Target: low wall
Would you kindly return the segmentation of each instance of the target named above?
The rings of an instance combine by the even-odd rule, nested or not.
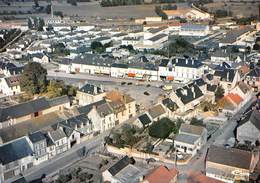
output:
[[[141,152],[133,148],[132,149],[130,148],[125,147],[123,148],[118,148],[110,145],[106,145],[107,151],[113,154],[117,154],[125,156],[126,155],[136,158],[145,159],[143,160],[152,158],[156,160],[156,161],[160,161],[162,162],[171,164],[175,164],[175,161],[164,157],[160,155],[151,154],[149,153]],[[188,163],[190,159],[184,160],[177,161],[177,164],[180,165],[184,165]]]

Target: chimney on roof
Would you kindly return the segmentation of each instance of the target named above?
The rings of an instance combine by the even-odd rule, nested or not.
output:
[[[186,64],[188,64],[188,59],[186,57],[185,62],[186,60]]]
[[[97,94],[99,92],[97,90],[97,86],[94,85],[94,94]]]
[[[101,92],[105,92],[104,91],[103,85],[100,85],[100,88]]]
[[[185,89],[183,89],[181,90],[183,95],[187,96],[187,90]]]
[[[229,71],[227,71],[227,78],[226,78],[228,82],[229,80]]]
[[[193,98],[195,98],[195,95],[194,86],[191,86],[191,90],[193,95]]]

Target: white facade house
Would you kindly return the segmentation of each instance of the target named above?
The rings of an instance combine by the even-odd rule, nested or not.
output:
[[[12,76],[1,78],[0,81],[0,93],[2,93],[6,95],[15,95],[21,93],[20,82],[20,75],[14,75],[16,76]]]
[[[182,124],[179,130],[179,134],[175,137],[174,142],[174,146],[177,150],[179,152],[186,153],[184,154],[189,154],[193,156],[202,148],[202,146],[206,144],[207,138],[207,132],[206,128],[198,126],[190,125],[186,124]]]
[[[184,36],[196,36],[200,37],[208,35],[210,33],[210,29],[209,26],[205,25],[191,24],[186,24],[181,26],[181,31],[180,29],[179,35]]]

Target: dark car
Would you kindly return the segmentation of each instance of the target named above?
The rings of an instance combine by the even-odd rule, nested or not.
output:
[[[145,95],[149,96],[150,94],[146,91],[145,90],[144,95]]]

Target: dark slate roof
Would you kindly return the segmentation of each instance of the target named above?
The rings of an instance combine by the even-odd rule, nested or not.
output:
[[[149,116],[145,113],[146,114],[142,114],[142,115],[138,117],[139,120],[143,125],[144,126],[149,124],[153,122],[152,121]]]
[[[113,63],[111,66],[111,67],[120,68],[128,68],[128,65],[126,64],[117,63]]]
[[[213,162],[219,164],[235,167],[245,169],[250,169],[251,161],[252,154],[250,152],[238,149],[232,148],[228,148],[215,146],[211,146],[208,151],[206,160],[210,162]]]
[[[115,61],[111,58],[107,57],[105,58],[99,55],[91,54],[86,54],[82,57],[78,57],[73,60],[72,59],[72,63],[78,64],[89,65],[96,65],[110,67],[114,62]]]
[[[36,132],[35,132],[31,134],[29,134],[29,138],[33,144],[34,143],[41,141],[46,140],[46,139],[43,132],[39,131],[38,131]]]
[[[24,177],[22,177],[12,182],[13,183],[28,183]]]
[[[235,76],[236,71],[233,69],[226,69],[224,70],[217,70],[214,72],[214,76],[216,76],[220,77],[220,80],[223,81],[233,82],[233,80]]]
[[[244,27],[246,28],[242,28],[231,30],[228,32],[226,34],[223,39],[220,40],[221,43],[229,43],[231,44],[235,42],[239,36],[243,35],[243,34],[253,30],[251,27]]]
[[[41,98],[34,100],[16,105],[8,107],[9,108],[0,108],[0,122],[6,121],[9,117],[14,118],[16,118],[31,114],[35,112],[36,112],[49,108],[49,104],[47,100],[44,98]]]
[[[86,125],[87,123],[91,123],[90,119],[84,114],[80,114],[80,115],[69,118],[68,119],[61,122],[59,123],[64,127],[64,131],[67,137],[69,137],[72,133],[76,127],[79,128],[81,127],[81,124]]]
[[[167,107],[169,110],[174,111],[178,109],[179,108],[176,103],[171,100],[170,98],[165,98],[167,99],[162,100],[163,105]]]
[[[62,59],[62,61],[60,63],[60,64],[69,65],[72,63],[72,59],[66,58]]]
[[[260,112],[258,110],[254,110],[250,112],[249,112],[244,119],[243,118],[239,124],[239,126],[240,126],[248,122],[252,123],[260,132],[260,120],[259,122],[260,118]]]
[[[9,119],[10,118],[17,118],[31,114],[37,112],[50,108],[50,107],[58,105],[69,102],[69,100],[67,96],[62,96],[60,97],[59,97],[48,100],[45,98],[40,98],[30,101],[22,103],[8,107],[4,108],[0,108],[0,122],[3,122]]]
[[[207,74],[206,77],[209,81],[213,80],[213,75],[211,74]]]
[[[92,84],[86,84],[78,90],[81,92],[88,93],[88,94],[95,95],[102,93],[103,93],[103,90],[99,87]]]
[[[250,71],[247,75],[247,76],[254,77],[260,77],[260,69],[258,68],[254,68],[254,69]]]
[[[55,145],[55,144],[48,134],[44,134],[45,137],[47,142],[47,146],[49,147]]]
[[[176,94],[184,104],[186,104],[193,101],[198,98],[202,96],[203,96],[203,92],[200,89],[198,85],[194,84],[193,85],[187,86],[185,86],[176,90],[175,92]],[[185,93],[186,91],[187,93],[187,94]]]
[[[198,68],[204,65],[198,60],[188,59],[180,58],[176,58],[172,60],[172,64],[176,66],[183,67]]]
[[[155,36],[150,38],[149,40],[152,41],[156,41],[161,39],[162,38],[167,36],[167,34],[159,34]]]
[[[215,85],[207,84],[207,90],[211,92],[215,92],[217,88],[217,85]]]
[[[126,156],[124,157],[113,165],[113,166],[108,169],[108,171],[112,174],[110,175],[114,176],[118,173],[123,169],[129,165],[130,163],[131,165],[132,159],[127,156]]]
[[[64,95],[62,96],[50,99],[48,99],[48,102],[50,106],[55,106],[63,104],[68,103],[70,102],[69,97],[66,95]]]
[[[94,106],[98,106],[103,104],[107,102],[104,100],[102,100],[94,103],[79,107],[78,110],[80,114],[88,114]]]
[[[7,163],[13,162],[20,159],[24,158],[28,156],[32,156],[33,152],[33,151],[30,146],[26,138],[20,138],[22,139],[18,139],[10,143],[4,145],[0,147],[0,163],[2,163],[4,165],[9,164]]]
[[[164,67],[166,67],[168,64],[169,60],[167,59],[162,59],[159,65],[159,66]]]
[[[9,71],[11,75],[15,75],[20,74],[23,72],[24,68],[23,66],[19,67],[14,67],[7,70]]]
[[[214,69],[216,70],[220,70],[231,69],[231,67],[228,63],[224,62],[220,63],[222,64],[217,65]]]
[[[65,137],[66,137],[66,135],[62,129],[58,128],[56,130],[50,131],[50,133],[49,134],[51,138],[55,141],[57,141]]]
[[[202,86],[206,84],[206,82],[201,78],[195,80],[194,79],[193,84],[200,86]]]

